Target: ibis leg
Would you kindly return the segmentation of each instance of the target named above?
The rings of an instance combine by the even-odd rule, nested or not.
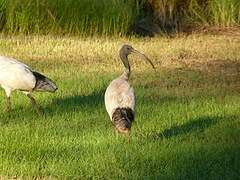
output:
[[[35,99],[32,97],[30,93],[25,94],[27,95],[27,96],[30,100],[35,110],[38,114],[38,115],[42,115],[42,112],[40,111]]]
[[[9,111],[11,108],[11,102],[10,97],[11,93],[11,89],[5,88],[6,98],[7,98],[6,101],[6,111]]]
[[[8,112],[11,108],[11,105],[10,96],[8,96],[6,102],[6,109]]]
[[[118,139],[119,132],[116,127],[115,132],[116,138]]]

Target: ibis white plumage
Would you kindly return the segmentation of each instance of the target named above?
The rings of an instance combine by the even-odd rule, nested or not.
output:
[[[55,92],[57,89],[57,87],[53,81],[41,74],[35,71],[25,64],[22,63],[14,59],[2,56],[0,56],[0,84],[5,91],[7,98],[6,108],[9,110],[11,106],[10,97],[12,91],[17,90],[21,91],[22,92],[27,95],[28,99],[29,97],[34,108],[38,114],[42,114],[41,113],[36,103],[35,99],[31,96],[30,92],[35,91]]]
[[[134,120],[135,99],[134,90],[130,85],[128,82],[128,80],[130,76],[131,70],[130,65],[128,59],[128,55],[130,54],[134,54],[140,57],[149,62],[152,66],[154,69],[154,66],[150,59],[148,58],[143,54],[134,49],[130,46],[128,45],[124,45],[120,50],[120,58],[122,61],[125,67],[125,69],[124,73],[117,78],[113,80],[107,88],[105,94],[105,106],[112,123],[115,127],[117,133],[121,133],[128,134],[130,138],[130,135],[131,125]]]

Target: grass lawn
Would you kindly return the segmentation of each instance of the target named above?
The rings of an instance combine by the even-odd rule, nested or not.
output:
[[[33,110],[27,97],[19,92],[12,93],[12,110],[4,113],[5,99],[4,90],[0,90],[0,179],[53,179],[181,179],[205,179],[240,179],[240,145],[239,141],[240,131],[240,38],[231,34],[207,35],[195,34],[195,35],[166,38],[161,37],[136,39],[114,38],[93,38],[34,36],[0,36],[0,55],[18,59],[40,72],[53,79],[60,89],[54,94],[42,93],[32,93],[45,115],[39,117]],[[156,66],[156,71],[152,70],[149,64],[134,56],[129,56],[133,71],[130,82],[134,87],[137,101],[136,114],[136,120],[132,128],[132,140],[129,145],[126,136],[122,135],[116,138],[113,127],[104,107],[104,93],[110,81],[123,72],[123,67],[117,54],[123,44],[129,44],[149,57]]]

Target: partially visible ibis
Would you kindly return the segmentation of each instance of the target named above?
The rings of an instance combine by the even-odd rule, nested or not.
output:
[[[28,66],[14,59],[2,56],[0,56],[0,84],[5,91],[7,98],[6,104],[6,108],[8,111],[11,107],[10,95],[14,90],[18,90],[22,92],[27,95],[27,96],[30,100],[34,108],[40,116],[41,112],[35,100],[31,94],[29,94],[33,91],[51,92],[55,92],[57,90],[57,86],[55,84],[52,80],[37,72],[32,69]]]

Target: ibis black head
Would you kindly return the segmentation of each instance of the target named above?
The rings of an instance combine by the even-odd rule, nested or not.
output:
[[[120,56],[122,60],[123,58],[121,57],[126,57],[130,54],[134,54],[140,57],[151,64],[152,67],[155,68],[153,64],[149,58],[143,54],[133,48],[132,46],[128,45],[123,45],[120,51]]]
[[[123,45],[120,51],[120,54],[123,54],[127,56],[132,53],[132,52],[134,49],[132,46],[128,45]]]

